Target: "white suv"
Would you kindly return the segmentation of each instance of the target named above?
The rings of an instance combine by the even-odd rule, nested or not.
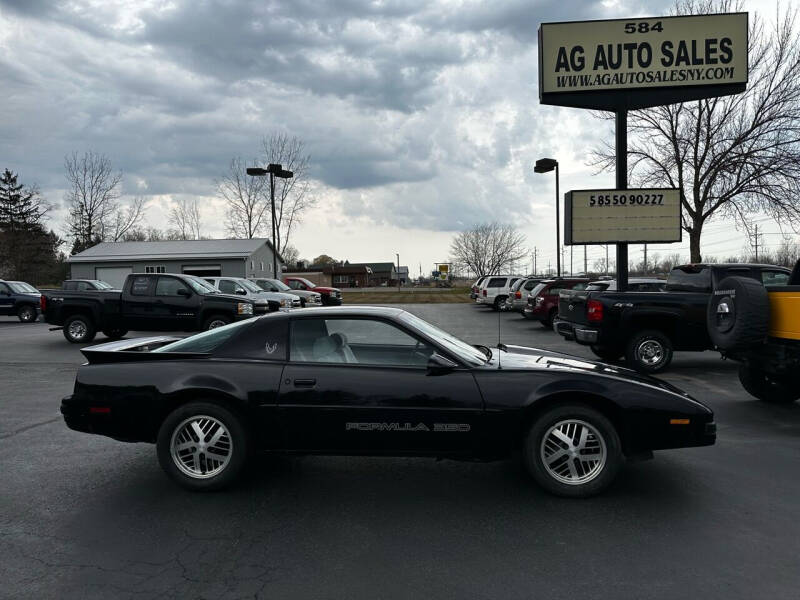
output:
[[[521,277],[513,276],[488,276],[479,287],[476,303],[489,305],[495,310],[500,310],[504,305],[506,298],[509,296],[512,285]]]

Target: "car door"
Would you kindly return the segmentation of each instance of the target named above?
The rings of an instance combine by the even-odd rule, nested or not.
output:
[[[459,367],[445,371],[428,370],[428,356],[439,351],[433,344],[418,337],[391,321],[376,318],[298,317],[291,321],[289,361],[284,371],[279,398],[279,411],[287,433],[287,444],[294,450],[351,453],[470,453],[481,433],[482,399],[472,373],[468,369]]]
[[[159,276],[155,287],[154,302],[155,329],[159,331],[184,330],[192,329],[197,321],[201,301],[198,295],[192,292],[189,288],[181,279],[171,276]]]
[[[145,274],[132,276],[121,295],[122,301],[122,314],[126,329],[140,331],[153,330],[157,325],[155,313],[154,299],[155,277]]]
[[[10,287],[5,282],[0,282],[0,315],[11,315],[13,312],[14,301]]]

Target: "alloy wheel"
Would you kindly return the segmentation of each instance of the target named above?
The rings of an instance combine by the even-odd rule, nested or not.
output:
[[[226,468],[230,461],[233,451],[233,442],[227,429],[221,421],[208,415],[198,415],[186,419],[175,428],[172,435],[170,445],[170,453],[175,464],[180,471],[191,478],[200,479],[206,479],[216,476]]]
[[[215,329],[219,327],[221,327],[227,324],[224,320],[220,319],[217,319],[213,320],[209,323],[208,330]]]
[[[649,367],[655,366],[659,364],[664,360],[666,355],[665,350],[662,344],[656,340],[652,339],[645,339],[637,346],[636,353],[641,363]]]
[[[581,485],[593,480],[601,473],[606,463],[607,451],[605,441],[597,429],[585,421],[574,419],[561,420],[551,427],[542,438],[540,453],[543,465],[550,476],[562,483],[570,485]]]
[[[76,340],[80,340],[84,338],[87,334],[87,328],[84,322],[79,320],[75,320],[69,324],[68,331],[71,337]]]
[[[19,315],[20,319],[24,322],[30,322],[34,320],[36,315],[35,309],[29,306],[21,308]]]

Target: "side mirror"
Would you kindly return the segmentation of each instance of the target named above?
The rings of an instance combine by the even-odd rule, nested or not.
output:
[[[176,293],[178,294],[176,295],[186,298],[188,298],[191,294],[188,289],[183,288],[179,288]]]
[[[437,353],[433,353],[428,360],[427,367],[430,372],[444,372],[452,370],[456,368],[457,364],[445,357]]]

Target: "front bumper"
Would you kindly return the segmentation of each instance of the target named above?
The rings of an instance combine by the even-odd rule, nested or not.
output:
[[[322,306],[338,306],[342,304],[342,297],[337,297],[330,295],[322,295]]]

